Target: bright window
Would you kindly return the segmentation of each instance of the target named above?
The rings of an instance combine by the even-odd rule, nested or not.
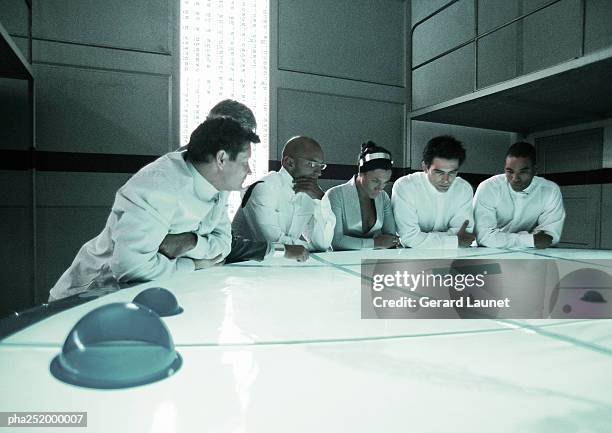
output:
[[[253,156],[251,163],[253,175],[245,181],[247,185],[268,172],[269,138],[269,8],[268,1],[256,0],[181,0],[181,74],[180,78],[181,144],[186,144],[192,131],[205,119],[208,112],[218,101],[230,98],[243,103],[253,110],[258,124],[257,131],[262,143],[253,146]],[[239,193],[232,193],[230,200],[230,217],[234,214],[240,202]]]

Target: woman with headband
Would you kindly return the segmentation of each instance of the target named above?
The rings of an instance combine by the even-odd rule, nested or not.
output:
[[[390,199],[384,188],[391,178],[393,162],[389,151],[371,141],[362,144],[358,164],[358,174],[346,183],[329,189],[326,194],[329,198],[332,210],[336,216],[336,223],[332,246],[334,250],[353,250],[371,248],[391,248],[399,245],[399,239],[396,235],[396,228],[393,216]]]

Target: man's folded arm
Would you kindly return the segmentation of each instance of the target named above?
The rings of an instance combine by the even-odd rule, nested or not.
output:
[[[553,192],[543,212],[538,219],[538,224],[534,231],[535,232],[542,231],[552,236],[552,245],[557,244],[560,240],[566,215],[563,204],[562,196],[559,188],[557,186],[553,191]]]
[[[494,202],[489,191],[478,190],[474,198],[474,212],[475,228],[478,245],[493,248],[530,248],[534,247],[533,235],[526,233],[505,233],[500,231],[497,227],[497,221],[496,210],[493,204]]]
[[[170,259],[158,252],[161,242],[168,233],[172,216],[176,207],[176,199],[168,194],[157,193],[155,199],[150,199],[134,191],[128,192],[129,198],[123,190],[117,194],[117,201],[113,211],[118,219],[114,227],[112,237],[114,245],[110,267],[116,279],[121,282],[147,281],[169,277],[175,274],[194,271],[194,261],[188,258],[182,258]]]

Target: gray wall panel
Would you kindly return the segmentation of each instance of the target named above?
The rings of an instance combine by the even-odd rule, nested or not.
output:
[[[602,185],[602,196],[601,213],[602,217],[601,226],[601,242],[600,247],[606,249],[612,249],[612,184]]]
[[[479,35],[495,27],[506,23],[522,15],[529,13],[542,6],[552,1],[550,0],[478,0],[478,9]]]
[[[538,153],[538,167],[540,172],[547,173],[557,173],[594,170],[602,168],[603,136],[603,128],[584,130],[570,133],[538,138],[535,141],[536,148]]]
[[[520,0],[522,4],[521,9],[522,9],[522,13],[528,13],[536,9],[549,3],[553,0]]]
[[[599,248],[599,237],[601,194],[601,185],[581,185],[579,186],[565,186],[561,187],[564,205],[566,213],[566,218],[560,244],[559,247],[576,248]]]
[[[404,2],[400,0],[340,0],[331,2],[326,0],[313,0],[305,2],[298,0],[284,0],[279,2],[279,16],[278,67],[282,69],[372,82],[391,85],[402,86],[404,82]]]
[[[11,149],[24,150],[30,147],[29,119],[30,113],[30,108],[28,104],[28,85],[27,81],[14,79],[0,78],[0,149]]]
[[[412,110],[441,102],[472,92],[474,85],[474,47],[472,43],[412,72]]]
[[[603,135],[603,155],[602,168],[612,168],[612,119],[609,119],[604,122],[602,126],[604,130]]]
[[[587,0],[586,5],[586,18],[585,41],[585,52],[589,53],[594,51],[612,46],[612,1],[608,0]]]
[[[431,138],[441,135],[452,135],[463,143],[466,150],[466,160],[459,171],[470,173],[489,174],[497,174],[503,172],[504,157],[512,139],[512,134],[498,131],[419,121],[412,121],[411,136],[411,168],[415,170],[421,170],[422,153],[425,146]]]
[[[167,75],[178,75],[178,71],[175,67],[176,59],[172,56],[96,47],[35,40],[33,46],[35,63],[70,66],[80,66],[90,69],[115,70],[119,71]]]
[[[521,0],[478,0],[478,33],[481,34],[492,29],[493,28],[506,23],[517,17],[519,15]]]
[[[0,21],[6,30],[13,36],[18,35],[27,36],[28,32],[28,8],[24,0],[0,0]]]
[[[412,25],[434,12],[438,9],[449,3],[452,0],[410,0],[411,8],[411,19]]]
[[[580,0],[563,0],[524,19],[523,26],[523,59],[524,73],[528,73],[569,60],[580,55],[581,37]]]
[[[30,60],[29,41],[29,39],[24,37],[13,36],[13,40],[24,56],[28,61]]]
[[[35,2],[33,10],[33,21],[34,37],[83,44],[89,44],[154,52],[172,53],[172,43],[170,23],[174,20],[174,0],[109,0],[101,2],[94,0],[44,0]]]
[[[482,38],[478,43],[478,88],[482,88],[493,84],[513,78],[517,75],[517,25],[513,24],[508,26]]]
[[[413,66],[421,63],[431,58],[468,40],[474,36],[474,4],[473,0],[461,0],[428,20],[417,27],[413,32],[412,47],[412,62]]]
[[[32,203],[32,171],[22,171],[2,170],[0,173],[0,190],[2,193],[2,199],[0,203],[0,207],[31,207]]]
[[[45,300],[51,287],[72,262],[78,251],[83,244],[101,232],[104,226],[110,210],[109,208],[86,207],[70,208],[59,208],[38,207],[37,212],[38,248],[38,278],[37,282],[39,297]]]
[[[171,81],[168,76],[85,69],[37,64],[36,68],[38,148],[42,150],[131,154],[163,154],[171,148],[171,133],[169,121]]]
[[[0,232],[2,236],[2,242],[0,242],[0,283],[0,316],[11,311],[23,309],[31,305],[31,293],[34,283],[32,268],[33,259],[32,246],[32,221],[31,208],[0,208]]]
[[[37,202],[39,206],[89,206],[110,207],[113,203],[116,191],[130,178],[131,174],[97,173],[76,173],[54,172],[37,172]]]
[[[295,135],[308,135],[320,142],[325,152],[326,162],[340,164],[356,164],[361,142],[372,140],[391,151],[396,162],[401,165],[404,143],[404,108],[402,104],[393,103],[283,89],[279,89],[277,110],[278,122],[278,150],[275,158],[280,160],[280,152],[285,141]]]

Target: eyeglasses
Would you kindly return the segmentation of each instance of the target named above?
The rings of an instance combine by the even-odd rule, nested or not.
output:
[[[308,166],[313,169],[321,168],[320,169],[321,171],[325,170],[328,164],[316,161],[315,161],[300,157],[296,157],[294,158],[300,159],[306,161]]]

